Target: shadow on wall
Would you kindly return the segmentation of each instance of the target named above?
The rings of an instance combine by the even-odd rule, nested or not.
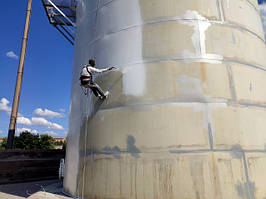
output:
[[[128,136],[127,137],[127,151],[126,149],[125,153],[130,153],[132,157],[138,158],[140,157],[139,153],[142,152],[136,147],[135,142],[136,142],[134,137],[130,135]],[[121,153],[123,153],[118,146],[110,147],[111,146],[108,146],[104,147],[104,152],[107,154],[109,154],[113,156],[114,158],[119,159],[121,158]]]
[[[127,138],[127,150],[133,157],[137,158],[141,157],[139,156],[140,150],[136,147],[135,142],[136,142],[134,137],[131,135],[130,134]]]

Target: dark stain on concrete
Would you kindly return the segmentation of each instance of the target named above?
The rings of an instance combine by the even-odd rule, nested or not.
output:
[[[244,153],[242,147],[239,145],[235,145],[233,146],[232,147],[230,153],[233,158],[240,159],[242,158]]]
[[[107,146],[105,147],[104,148],[104,152],[107,154],[109,154],[113,156],[114,158],[119,159],[121,158],[120,153],[121,155],[121,151],[119,147],[117,146],[111,147]]]
[[[255,199],[255,183],[251,182],[247,182],[245,183],[240,183],[236,185],[236,189],[239,197],[245,199]]]
[[[130,134],[127,138],[127,149],[128,151],[133,157],[138,158],[140,157],[139,154],[141,151],[136,147],[135,142],[135,138],[131,135]]]

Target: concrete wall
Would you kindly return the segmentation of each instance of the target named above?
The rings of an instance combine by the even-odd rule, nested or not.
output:
[[[189,199],[222,199],[229,198],[266,199],[266,172],[266,126],[266,96],[265,92],[266,76],[266,51],[257,0],[101,0],[97,1],[79,0],[77,13],[77,25],[70,121],[67,157],[67,170],[64,184],[65,190],[82,198],[111,198],[166,199],[170,198]],[[100,68],[107,66],[116,66],[120,69],[100,76],[95,79],[104,89],[111,92],[110,97],[103,102],[90,95],[85,97],[79,86],[78,81],[81,65],[86,64],[91,57],[96,59],[96,65]]]

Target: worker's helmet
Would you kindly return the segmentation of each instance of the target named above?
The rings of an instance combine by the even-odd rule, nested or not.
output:
[[[95,60],[91,59],[89,61],[89,66],[90,64],[93,68],[95,65]]]

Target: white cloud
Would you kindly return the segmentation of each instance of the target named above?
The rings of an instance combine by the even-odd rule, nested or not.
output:
[[[17,120],[17,124],[20,124],[28,126],[43,126],[49,128],[47,129],[64,130],[64,128],[60,125],[56,123],[51,122],[45,119],[46,118],[38,117],[32,117],[31,120],[29,118],[23,117],[18,117]]]
[[[32,124],[31,120],[22,116],[21,116],[17,118],[17,124],[27,125],[28,126],[32,125]]]
[[[41,132],[40,134],[46,135],[55,136],[59,134],[52,131],[44,131],[46,132]]]
[[[53,131],[46,131],[42,132],[34,129],[34,130],[29,129],[31,128],[16,128],[16,134],[19,134],[26,131],[31,132],[32,134],[47,135],[54,136],[59,134],[57,133],[56,133]]]
[[[2,111],[6,112],[10,114],[11,110],[11,107],[8,106],[9,102],[10,103],[6,98],[2,98],[0,102],[0,111]]]
[[[44,118],[38,117],[33,117],[32,120],[32,125],[43,126],[44,126],[50,129],[63,130],[64,128],[60,125],[59,124],[50,122]]]
[[[53,135],[59,135],[53,131],[49,131],[41,132],[36,130],[32,130],[33,135],[34,134],[45,135],[55,136]]]
[[[0,134],[3,134],[5,132],[1,130],[0,129]]]
[[[264,31],[264,35],[266,39],[266,3],[262,3],[264,4],[260,4],[259,6],[262,22]]]
[[[58,110],[61,112],[66,112],[66,110],[62,108]]]
[[[51,117],[49,118],[58,117],[64,117],[64,114],[56,112],[46,109],[42,110],[41,108],[38,108],[34,110],[34,113],[39,116],[46,117]]]
[[[26,131],[31,132],[31,129],[27,128],[16,128],[16,133],[19,134]]]
[[[62,130],[64,130],[64,128],[59,124],[51,122],[42,117],[33,117],[30,119],[23,116],[22,114],[18,113],[17,121],[17,125],[18,124],[29,126],[43,126],[49,129]],[[34,111],[35,115],[36,114],[49,117],[62,117],[65,116],[61,113],[55,112],[47,109],[41,110],[43,109],[39,108]],[[12,108],[7,105],[10,103],[6,98],[2,98],[0,101],[0,111],[3,111],[9,114],[10,114]],[[25,130],[29,130],[31,129],[27,129]],[[17,129],[20,130],[22,129]]]
[[[17,55],[12,51],[10,51],[6,53],[6,56],[10,58],[17,59],[18,59],[18,55]]]

